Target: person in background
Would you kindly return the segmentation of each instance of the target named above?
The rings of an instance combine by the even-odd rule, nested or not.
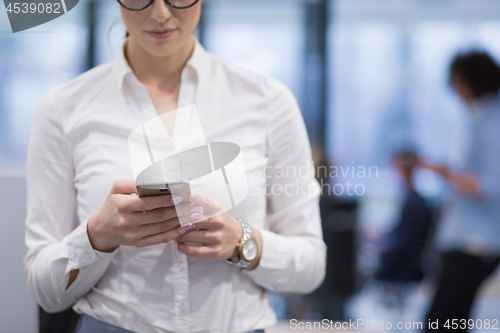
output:
[[[438,329],[431,329],[426,325],[426,331],[464,331],[475,328],[473,323],[469,321],[471,308],[478,290],[482,283],[496,268],[500,260],[500,101],[498,92],[500,88],[500,68],[490,56],[482,51],[458,55],[452,62],[450,74],[450,84],[456,92],[468,105],[473,117],[472,135],[463,170],[453,170],[446,166],[423,163],[421,165],[436,172],[443,177],[453,190],[453,195],[439,222],[436,238],[438,248],[441,253],[442,267],[437,289],[427,317],[432,323],[438,320]]]
[[[432,214],[424,198],[417,193],[414,188],[412,178],[414,168],[419,164],[419,156],[414,152],[409,150],[405,150],[398,153],[395,158],[395,165],[405,184],[405,199],[403,209],[398,222],[394,230],[389,234],[387,246],[381,258],[381,265],[375,276],[378,280],[394,282],[416,282],[422,280],[424,274],[421,263],[422,251],[428,235],[432,219]]]

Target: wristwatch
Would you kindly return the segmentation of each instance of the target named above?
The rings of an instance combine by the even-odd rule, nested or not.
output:
[[[258,253],[258,246],[251,227],[248,223],[242,221],[241,219],[237,218],[240,222],[242,226],[243,230],[243,236],[240,241],[236,244],[237,250],[237,257],[236,261],[231,260],[232,258],[227,259],[227,262],[240,267],[244,268],[251,264],[256,258]]]

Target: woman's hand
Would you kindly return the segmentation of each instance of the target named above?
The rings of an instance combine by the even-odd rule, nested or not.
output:
[[[120,245],[131,245],[142,247],[164,243],[179,237],[186,233],[186,228],[181,228],[177,214],[186,215],[191,214],[189,210],[190,204],[184,204],[176,205],[183,199],[187,202],[187,198],[174,198],[169,195],[145,197],[141,198],[133,194],[137,194],[134,180],[116,180],[103,206],[89,218],[87,228],[89,239],[94,249],[104,252],[111,252]]]
[[[176,239],[178,250],[182,253],[188,256],[193,257],[210,259],[225,260],[234,256],[237,252],[236,246],[243,236],[243,230],[240,222],[222,209],[221,205],[215,201],[202,194],[192,192],[189,199],[191,202],[192,221],[200,221],[188,227],[191,231],[177,238]],[[250,268],[255,267],[258,263],[262,246],[261,234],[253,227],[255,237],[259,247],[259,254]],[[192,246],[185,243],[201,243],[203,246]]]

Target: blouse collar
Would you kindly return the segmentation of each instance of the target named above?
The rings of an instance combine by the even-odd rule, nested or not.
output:
[[[123,43],[120,50],[116,56],[113,63],[115,77],[118,87],[121,91],[125,78],[129,75],[135,75],[127,60],[125,56],[125,49],[130,38],[127,38]],[[207,67],[203,65],[205,64],[207,57],[207,53],[202,46],[197,38],[193,35],[195,42],[194,50],[186,65],[185,69],[188,68],[192,70],[195,75],[199,78],[201,73],[202,69]]]

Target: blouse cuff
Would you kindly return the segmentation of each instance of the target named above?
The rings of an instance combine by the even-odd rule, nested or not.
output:
[[[68,261],[65,273],[66,274],[73,270],[80,269],[85,273],[93,272],[102,272],[108,267],[115,255],[118,248],[109,253],[96,250],[93,248],[90,242],[87,231],[87,226],[88,220],[81,224],[71,233],[67,237]]]
[[[255,269],[251,270],[243,269],[243,273],[247,274],[253,281],[255,283],[268,289],[277,290],[276,282],[280,281],[279,276],[283,276],[283,271],[288,268],[287,259],[292,254],[288,253],[288,247],[286,243],[286,237],[267,230],[259,229],[262,236],[262,252],[259,264]]]

